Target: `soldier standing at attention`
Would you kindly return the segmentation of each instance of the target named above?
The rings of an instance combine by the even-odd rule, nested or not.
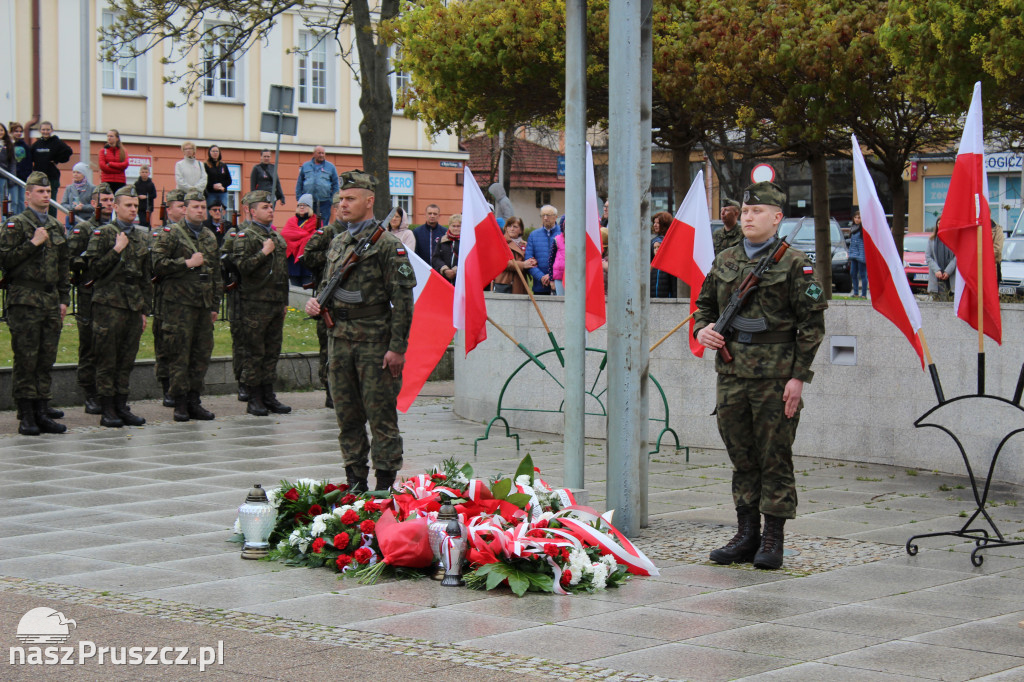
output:
[[[732,490],[738,518],[738,532],[726,545],[711,552],[710,559],[719,564],[753,561],[756,568],[777,569],[783,564],[784,522],[795,517],[798,502],[791,451],[800,415],[803,384],[812,380],[811,364],[824,335],[824,311],[827,305],[823,289],[815,278],[812,264],[802,252],[791,248],[767,272],[739,314],[748,319],[764,319],[768,331],[732,335],[727,341],[713,326],[736,288],[770,249],[782,217],[783,191],[771,182],[759,182],[745,189],[742,211],[743,242],[718,254],[698,297],[694,337],[707,348],[717,350],[727,345],[734,359],[726,364],[719,353],[714,362],[718,376],[716,396],[718,427],[733,466]],[[765,517],[763,535],[759,519]]]
[[[743,239],[743,232],[737,224],[740,214],[740,205],[736,200],[726,199],[722,202],[720,214],[723,224],[722,228],[713,233],[713,248],[716,255],[726,249],[741,243]]]
[[[167,351],[170,392],[175,401],[173,417],[175,421],[210,420],[216,416],[201,405],[200,395],[214,345],[213,326],[218,314],[222,287],[217,238],[204,224],[207,208],[203,192],[191,190],[185,195],[185,217],[183,221],[163,227],[153,249],[153,265],[155,274],[160,278],[163,291],[163,335]]]
[[[278,401],[273,388],[282,342],[284,318],[286,314],[289,288],[285,241],[272,227],[275,198],[272,193],[258,190],[247,193],[242,202],[249,207],[251,219],[240,226],[230,241],[226,239],[222,251],[229,256],[241,275],[238,301],[240,310],[234,312],[240,318],[232,330],[242,355],[241,381],[248,391],[247,413],[265,417],[271,412],[279,414],[289,413],[292,409]]]
[[[323,275],[327,252],[334,237],[345,229],[336,217],[331,223],[316,230],[307,243],[300,259],[305,266],[313,273],[314,292],[319,292],[320,288],[323,283]],[[318,316],[316,323],[316,327],[319,346],[319,377],[326,392],[325,407],[333,408],[334,404],[329,385],[328,372],[328,332],[324,320]],[[333,196],[333,205],[336,209],[340,199],[340,191]]]
[[[128,185],[115,192],[114,221],[93,231],[86,252],[93,284],[93,339],[96,350],[96,382],[102,408],[101,425],[105,427],[142,426],[146,420],[132,413],[127,403],[130,386],[130,377],[153,298],[149,228],[134,225],[138,209],[137,193],[133,185]]]
[[[56,358],[62,323],[70,301],[69,254],[64,228],[61,223],[47,213],[51,192],[50,180],[46,174],[36,170],[26,180],[26,210],[10,219],[0,235],[0,263],[8,283],[8,318],[13,356],[12,394],[18,408],[19,434],[36,435],[42,433],[65,433],[66,426],[52,420],[63,416],[63,412],[49,407],[48,402],[51,398],[51,370]]]
[[[369,470],[367,457],[371,454],[376,476],[376,489],[383,490],[392,487],[403,462],[403,444],[399,429],[396,403],[400,389],[413,307],[412,290],[416,282],[403,242],[388,232],[387,226],[376,243],[363,252],[343,283],[343,289],[360,299],[358,303],[344,303],[335,298],[326,305],[336,325],[329,332],[329,382],[339,426],[339,441],[348,484],[353,490],[366,490]],[[342,174],[338,215],[345,229],[331,242],[323,279],[328,280],[362,241],[376,229],[373,213],[375,178],[359,170]],[[313,317],[321,313],[320,304],[313,298],[306,304],[306,312]],[[372,434],[372,448],[366,432],[367,420]]]
[[[72,284],[76,287],[77,306],[76,311],[76,323],[79,341],[78,354],[77,380],[85,395],[85,413],[97,415],[101,413],[95,381],[95,360],[92,339],[92,288],[84,286],[89,281],[88,268],[84,254],[90,237],[93,231],[111,221],[114,203],[114,194],[107,183],[100,183],[94,189],[92,200],[94,211],[93,215],[89,220],[77,224],[68,232],[68,241]]]
[[[163,390],[163,397],[162,406],[167,407],[175,407],[174,401],[170,391],[170,383],[168,365],[168,355],[170,351],[167,347],[163,332],[163,289],[162,284],[158,282],[154,287],[153,318],[152,333],[153,331],[155,362],[154,369],[155,375]],[[166,193],[165,199],[166,219],[162,227],[172,226],[182,221],[185,215],[185,198],[186,190],[174,189]],[[152,239],[151,244],[155,244],[155,240],[162,232],[162,228],[154,228],[151,235]]]

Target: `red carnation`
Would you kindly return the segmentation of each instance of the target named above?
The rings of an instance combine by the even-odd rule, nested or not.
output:
[[[355,495],[351,494],[347,494],[339,501],[343,505],[348,505],[353,503],[357,499]]]
[[[293,518],[296,524],[301,524],[305,523],[308,518],[305,514],[301,513],[296,513]]]
[[[355,551],[354,556],[355,561],[360,564],[366,564],[371,559],[372,553],[370,549],[366,547],[361,547]]]
[[[325,546],[326,542],[323,538],[315,538],[311,545],[313,553],[321,553],[324,546]]]
[[[307,514],[311,517],[320,516],[323,512],[321,505],[314,504],[308,510]]]
[[[364,505],[364,511],[368,513],[374,513],[380,510],[381,506],[376,501],[372,499],[367,499]]]
[[[355,525],[359,520],[359,516],[357,512],[351,509],[345,511],[341,517],[341,522],[346,525]]]
[[[342,570],[349,565],[352,561],[352,556],[347,554],[340,554],[336,559],[336,565],[339,570]]]
[[[337,486],[333,484],[329,483],[324,486],[323,493],[326,494],[335,491],[339,489],[338,486]]]
[[[561,558],[565,561],[569,561],[570,553],[568,549],[566,548],[562,548],[561,553]]]
[[[288,491],[284,494],[284,498],[294,502],[299,499],[299,494],[296,488],[293,487]]]
[[[560,583],[562,587],[566,587],[570,586],[572,575],[571,570],[564,570],[561,576]]]
[[[547,519],[541,519],[534,523],[534,527],[539,529],[548,528],[549,524]]]
[[[375,528],[375,524],[373,520],[367,519],[360,524],[359,528],[362,533],[371,534],[373,533]]]
[[[440,473],[436,473],[431,475],[432,480],[433,479],[440,480],[446,480],[447,478],[446,474]]]
[[[349,490],[349,485],[347,484],[341,484],[337,486],[337,489],[343,491],[343,492]]]
[[[559,549],[557,545],[551,544],[546,544],[544,547],[544,553],[551,557],[557,557],[559,554]]]

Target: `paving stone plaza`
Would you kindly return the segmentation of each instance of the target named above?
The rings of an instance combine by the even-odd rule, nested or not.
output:
[[[238,546],[227,542],[237,507],[254,481],[271,486],[284,478],[343,479],[333,412],[322,408],[322,393],[281,396],[297,410],[279,418],[253,418],[229,397],[210,399],[216,421],[176,423],[156,403],[139,403],[136,411],[151,420],[142,428],[104,429],[72,416],[68,435],[42,437],[0,436],[0,646],[0,680],[294,680],[298,679],[595,680],[1024,680],[1024,547],[991,549],[979,568],[969,561],[974,544],[955,537],[924,538],[918,556],[908,557],[903,544],[914,533],[957,529],[974,507],[967,477],[921,470],[798,458],[799,518],[787,525],[787,547],[795,551],[778,572],[712,565],[706,553],[732,535],[730,469],[724,451],[663,451],[650,457],[649,525],[636,541],[660,569],[660,577],[634,579],[622,588],[587,596],[526,595],[442,587],[429,579],[384,582],[366,587],[329,571],[240,559]],[[473,443],[485,428],[453,416],[449,385],[434,386],[401,420],[407,455],[403,475],[417,474],[451,456],[472,463],[480,478],[511,472],[527,451],[550,484],[561,483],[561,437],[522,432],[520,454],[512,440],[491,436],[474,460]],[[38,606],[52,608],[77,622],[68,646],[87,640],[99,647],[220,647],[221,659],[201,673],[195,665],[100,665],[95,657],[71,664],[10,664],[19,618]],[[995,485],[990,512],[1005,533],[1024,535],[1024,510],[1019,487]],[[588,440],[586,478],[591,505],[603,510],[606,482],[604,442]],[[1,414],[6,428],[15,421],[10,413]]]

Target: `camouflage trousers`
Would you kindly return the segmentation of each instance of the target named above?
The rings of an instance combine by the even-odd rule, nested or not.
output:
[[[98,395],[105,397],[111,397],[117,395],[128,395],[130,390],[130,375],[136,359],[143,328],[142,313],[127,309],[93,303],[93,340],[95,349],[96,383]]]
[[[233,374],[236,382],[241,382],[242,362],[242,350],[238,343],[239,334],[237,332],[241,325],[241,309],[237,302],[238,298],[236,294],[229,294],[227,307],[229,326],[232,342],[232,364]]]
[[[328,387],[328,369],[329,365],[328,342],[328,334],[326,324],[320,316],[316,321],[316,329],[319,346],[319,368],[318,375],[321,382],[324,387]]]
[[[158,381],[169,379],[168,364],[168,356],[169,350],[165,342],[164,325],[164,303],[162,293],[157,285],[158,289],[154,296],[154,313],[152,317],[152,331],[154,343],[154,354],[155,360],[154,369],[155,375]]]
[[[237,344],[237,349],[241,359],[240,381],[248,385],[272,384],[276,378],[276,369],[282,345],[285,305],[280,303],[271,303],[247,300],[243,302],[244,314],[235,324],[232,330],[233,344]]]
[[[368,456],[372,457],[373,467],[378,470],[399,471],[403,463],[403,442],[399,431],[396,403],[401,387],[401,378],[396,379],[381,366],[389,344],[381,342],[354,343],[331,336],[328,345],[329,359],[329,383],[339,428],[339,442],[344,465],[353,467],[356,475],[365,476],[368,472]],[[372,446],[367,436],[366,425],[368,420],[372,437]]]
[[[201,393],[214,345],[213,324],[210,311],[205,308],[181,305],[175,305],[165,302],[163,312],[163,328],[162,332],[167,353],[167,365],[171,396],[183,396],[190,392]]]
[[[11,344],[13,355],[12,392],[14,399],[51,399],[51,370],[57,355],[61,325],[59,307],[55,305],[44,308],[22,305],[11,305],[8,311],[8,324],[11,334]]]
[[[78,384],[83,387],[88,387],[95,384],[95,369],[92,338],[92,293],[82,287],[77,294],[78,313],[76,317],[76,325],[78,333],[79,346],[78,351],[78,364],[76,376]]]
[[[719,373],[717,387],[717,418],[719,431],[733,466],[732,491],[736,507],[750,507],[768,515],[789,519],[796,518],[797,497],[792,456],[792,447],[799,421],[800,411],[791,420],[784,415],[783,392],[788,379],[748,379]]]

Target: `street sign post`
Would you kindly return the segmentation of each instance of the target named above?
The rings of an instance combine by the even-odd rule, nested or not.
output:
[[[293,136],[297,134],[297,116],[291,115],[294,104],[294,88],[290,86],[276,85],[270,85],[269,106],[270,112],[262,112],[260,128],[261,132],[276,134],[276,141],[274,167],[274,189],[279,185],[279,162],[281,135]]]

